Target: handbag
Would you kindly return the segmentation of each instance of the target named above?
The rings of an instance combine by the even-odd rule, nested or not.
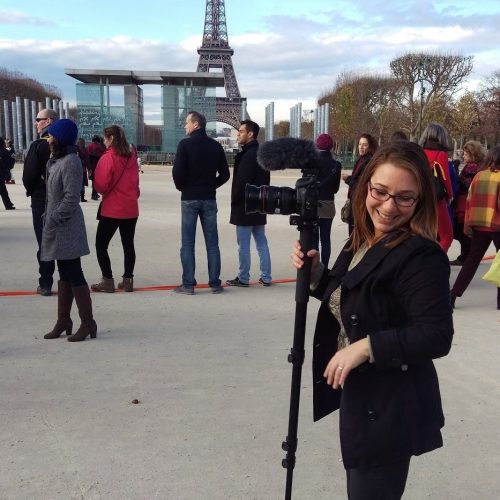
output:
[[[434,184],[436,196],[438,201],[444,200],[448,200],[449,196],[444,179],[445,179],[445,175],[444,170],[441,164],[437,160],[439,153],[438,151],[435,158],[432,163]]]
[[[500,288],[500,249],[496,255],[489,269],[486,273],[482,278],[482,279]]]
[[[127,161],[120,175],[117,180],[113,185],[106,193],[106,194],[112,192],[115,187],[116,187],[124,173],[124,172],[127,167],[128,161]],[[102,217],[101,212],[102,208],[102,204],[104,200],[104,192],[103,194],[103,198],[100,202],[98,207],[96,216],[96,220],[101,220]]]
[[[349,198],[345,203],[343,207],[341,209],[341,218],[342,222],[347,223],[351,222],[352,216],[352,210],[351,201]]]

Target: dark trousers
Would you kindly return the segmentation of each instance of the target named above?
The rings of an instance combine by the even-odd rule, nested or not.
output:
[[[466,259],[470,250],[471,244],[471,238],[464,233],[464,224],[454,220],[453,227],[454,239],[459,241],[461,249],[460,254],[457,260],[464,262]]]
[[[500,232],[495,232],[481,231],[473,229],[470,252],[462,266],[454,284],[453,287],[457,297],[461,297],[474,277],[481,261],[492,241],[493,242],[497,251],[500,249]],[[500,288],[497,288],[497,303],[500,299]]]
[[[53,276],[55,268],[55,264],[54,261],[40,261],[40,249],[42,238],[43,223],[42,216],[45,210],[45,200],[31,197],[31,203],[33,226],[38,245],[38,249],[36,254],[39,265],[39,284],[41,288],[51,290],[53,282]]]
[[[96,250],[98,262],[101,270],[102,276],[106,278],[113,278],[110,259],[108,252],[108,246],[117,229],[119,229],[124,255],[124,272],[123,277],[128,278],[132,278],[136,259],[134,240],[137,218],[129,219],[119,219],[103,217],[99,220],[96,236]]]
[[[346,470],[347,480],[347,488],[348,500],[400,500],[404,492],[409,468],[410,459],[393,464],[381,466]]]
[[[10,199],[4,180],[0,180],[0,196],[2,199],[5,208],[7,209],[12,207],[13,205],[12,201]]]
[[[80,257],[75,259],[67,260],[57,260],[57,265],[59,273],[60,279],[62,281],[68,282],[72,287],[76,287],[86,285],[87,283],[83,274]]]
[[[313,233],[313,248],[319,250],[319,243],[321,243],[321,262],[327,269],[331,253],[331,230],[333,219],[327,218],[319,218],[318,232]]]

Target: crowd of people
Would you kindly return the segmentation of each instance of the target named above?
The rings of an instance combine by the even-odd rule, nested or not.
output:
[[[340,439],[349,500],[401,499],[405,488],[411,458],[442,446],[441,430],[444,422],[437,376],[432,360],[449,353],[453,335],[452,313],[457,298],[463,295],[491,242],[500,249],[500,145],[485,153],[480,143],[471,140],[464,145],[464,166],[459,173],[448,157],[450,150],[446,128],[433,122],[427,126],[418,144],[409,141],[402,132],[396,134],[382,147],[369,133],[359,136],[358,156],[351,174],[342,177],[348,185],[348,240],[330,270],[331,226],[336,213],[335,198],[341,179],[341,165],[332,155],[335,145],[331,135],[321,133],[315,141],[318,152],[318,227],[311,250],[305,256],[298,241],[293,247],[292,266],[301,270],[306,259],[311,259],[311,295],[321,300],[313,343],[314,420],[340,409]],[[135,231],[139,215],[139,168],[136,149],[127,142],[123,129],[115,124],[105,128],[103,140],[96,135],[87,148],[73,120],[59,119],[51,109],[40,110],[35,121],[40,137],[31,144],[24,163],[23,182],[31,202],[34,230],[38,244],[39,279],[38,294],[51,296],[55,263],[59,272],[57,321],[45,339],[55,339],[66,333],[69,342],[97,336],[90,291],[114,293],[115,283],[107,247],[118,229],[124,252],[124,271],[118,288],[131,293],[134,289]],[[172,171],[174,185],[181,193],[181,249],[182,282],[173,292],[193,296],[196,288],[195,246],[196,228],[200,219],[207,253],[209,285],[213,294],[223,293],[217,219],[216,191],[231,178],[223,147],[206,134],[206,117],[191,110],[185,120],[186,137],[179,142]],[[243,120],[237,136],[241,150],[236,156],[232,180],[230,223],[236,227],[239,267],[236,277],[225,282],[227,286],[248,287],[250,283],[250,245],[253,236],[260,261],[260,286],[272,285],[271,260],[265,229],[267,215],[245,213],[245,185],[268,185],[271,177],[257,162],[259,125],[251,120]],[[87,180],[92,180],[92,200],[100,199],[95,247],[102,279],[89,287],[81,267],[81,257],[90,253],[82,208]],[[446,253],[455,237],[460,243],[460,255],[450,263]],[[75,301],[82,324],[74,334],[70,312]],[[8,154],[0,140],[1,173],[4,178]],[[450,292],[450,264],[462,267]],[[2,182],[2,197],[6,208],[13,206]],[[500,310],[500,289],[497,289],[497,306]]]

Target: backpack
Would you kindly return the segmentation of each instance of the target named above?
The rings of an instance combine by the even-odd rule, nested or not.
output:
[[[441,164],[437,160],[433,160],[431,165],[432,167],[434,183],[436,197],[438,201],[450,199],[448,194],[445,182],[446,177],[445,172]]]

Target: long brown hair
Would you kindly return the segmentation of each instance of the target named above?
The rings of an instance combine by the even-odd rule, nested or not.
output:
[[[488,151],[484,160],[483,169],[488,169],[495,172],[500,170],[500,146],[495,146]]]
[[[414,143],[407,141],[396,141],[383,146],[377,150],[365,169],[360,178],[352,200],[352,206],[355,223],[352,235],[352,242],[350,248],[355,251],[366,241],[370,246],[376,242],[375,229],[366,207],[366,200],[368,192],[368,184],[373,174],[381,164],[390,163],[398,168],[402,168],[412,173],[416,180],[418,188],[418,196],[415,211],[407,226],[395,231],[394,236],[386,245],[391,248],[396,246],[412,235],[418,235],[431,240],[435,240],[437,233],[437,211],[435,199],[433,181],[427,158],[421,147]]]
[[[104,136],[108,139],[112,137],[113,138],[110,147],[114,149],[119,156],[130,157],[131,154],[128,142],[127,142],[123,128],[119,126],[114,124],[104,129]]]

